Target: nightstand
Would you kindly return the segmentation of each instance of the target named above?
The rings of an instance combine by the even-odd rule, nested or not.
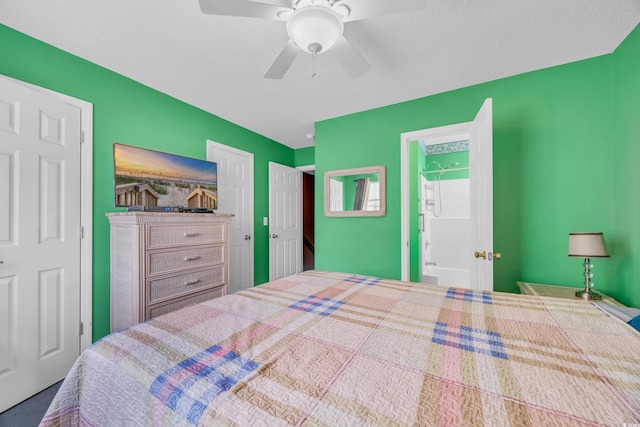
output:
[[[575,297],[575,292],[585,288],[559,286],[555,285],[541,284],[531,283],[518,281],[517,284],[522,294],[569,299],[577,301],[582,301],[584,300]],[[599,291],[594,292],[602,296],[602,300],[597,300],[609,304],[624,306],[620,303]]]

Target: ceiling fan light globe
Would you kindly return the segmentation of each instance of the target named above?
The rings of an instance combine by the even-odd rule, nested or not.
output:
[[[293,13],[287,22],[287,32],[289,36],[298,47],[309,53],[314,53],[325,52],[331,48],[343,33],[344,27],[344,23],[338,14],[329,8],[322,6],[309,6],[297,10]],[[321,50],[317,50],[317,45],[321,45]]]

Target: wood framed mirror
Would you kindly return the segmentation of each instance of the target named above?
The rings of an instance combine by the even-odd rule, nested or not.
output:
[[[325,216],[334,217],[386,216],[386,177],[384,165],[367,167],[328,171],[324,174],[324,210]]]

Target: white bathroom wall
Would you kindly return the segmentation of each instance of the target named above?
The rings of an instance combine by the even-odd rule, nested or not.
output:
[[[471,260],[473,255],[470,237],[470,194],[469,179],[464,179],[433,181],[428,182],[423,178],[422,182],[423,194],[422,213],[425,214],[424,221],[424,230],[422,234],[422,282],[445,286],[470,287],[470,276]]]

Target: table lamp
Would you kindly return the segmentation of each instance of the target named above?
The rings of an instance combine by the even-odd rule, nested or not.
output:
[[[569,233],[569,246],[568,255],[572,257],[585,257],[584,268],[584,283],[585,289],[575,293],[576,297],[585,300],[594,300],[601,299],[601,296],[591,292],[591,287],[593,286],[591,269],[593,266],[589,258],[598,257],[609,257],[604,238],[602,232],[590,232],[586,233]]]

